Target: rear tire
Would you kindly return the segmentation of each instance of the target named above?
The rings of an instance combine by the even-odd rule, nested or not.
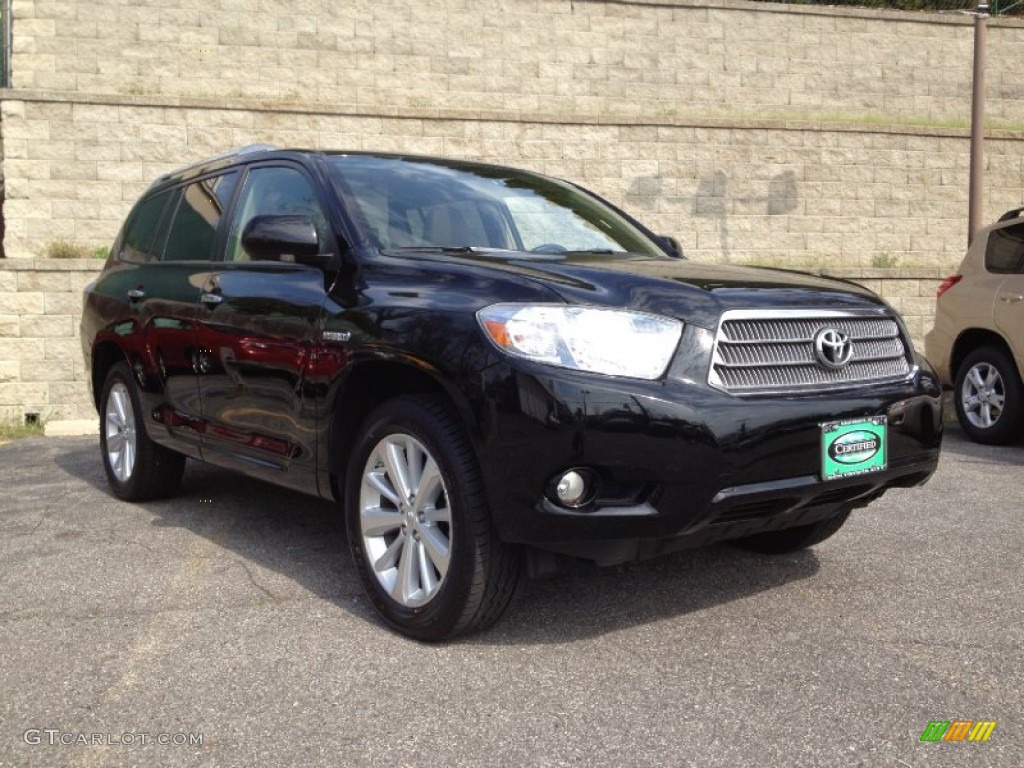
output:
[[[956,378],[954,399],[957,416],[962,427],[970,439],[981,444],[1003,445],[1015,442],[1021,437],[1022,418],[1024,414],[1024,386],[1014,363],[1005,353],[994,347],[982,347],[969,353],[960,366]]]
[[[440,398],[419,395],[399,397],[380,406],[368,417],[358,437],[350,459],[345,496],[345,515],[350,547],[364,589],[380,615],[399,632],[418,640],[437,641],[480,630],[496,622],[511,601],[521,572],[520,550],[501,541],[494,530],[477,460],[461,424]]]
[[[101,427],[100,440],[104,468],[112,493],[125,501],[142,501],[170,496],[178,489],[183,475],[186,457],[151,441],[145,431],[135,380],[126,363],[120,362],[113,366],[108,373],[101,393],[100,404]]]
[[[740,548],[764,554],[783,554],[801,550],[821,543],[836,533],[843,526],[851,512],[846,511],[811,524],[757,534],[734,540],[731,543]]]

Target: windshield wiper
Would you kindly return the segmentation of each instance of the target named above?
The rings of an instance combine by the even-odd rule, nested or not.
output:
[[[406,252],[412,251],[431,252],[458,253],[469,253],[478,252],[482,250],[488,250],[472,246],[447,246],[425,245],[417,245],[415,246],[404,246],[385,248],[381,250],[385,252],[391,251]]]
[[[561,252],[561,255],[575,256],[598,255],[634,256],[643,256],[648,254],[603,248],[595,249],[571,250]]]
[[[382,249],[382,253],[396,252],[407,253],[413,252],[455,254],[496,254],[525,253],[520,251],[496,247],[480,246],[447,246],[424,245],[420,246],[402,246]]]
[[[566,256],[612,255],[621,256],[647,256],[648,254],[616,250],[606,248],[558,251],[552,250],[531,251],[527,249],[523,251],[493,247],[477,246],[457,246],[417,245],[415,246],[400,246],[381,249],[383,253],[396,252],[424,252],[431,253],[466,254],[518,253],[526,257],[547,256],[561,257]]]

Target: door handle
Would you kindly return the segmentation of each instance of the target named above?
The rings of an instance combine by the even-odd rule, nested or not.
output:
[[[130,301],[135,302],[145,297],[145,291],[140,287],[127,290],[127,296]]]
[[[1013,295],[1005,296],[999,296],[1000,301],[1007,303],[1016,303],[1024,301],[1024,295]]]
[[[205,304],[213,306],[221,303],[224,298],[221,294],[215,293],[202,293],[200,300],[203,304]]]

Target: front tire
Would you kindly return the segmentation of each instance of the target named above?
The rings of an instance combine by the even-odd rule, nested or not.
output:
[[[982,444],[1003,445],[1015,442],[1021,435],[1022,416],[1024,416],[1024,388],[1017,370],[1012,360],[1000,350],[993,347],[981,347],[968,354],[960,366],[956,377],[954,402],[958,419],[965,432],[971,440]]]
[[[122,362],[113,366],[108,373],[101,393],[100,406],[101,426],[100,437],[102,458],[109,486],[115,495],[126,501],[140,501],[165,497],[173,494],[181,483],[185,465],[185,457],[150,440],[144,428],[135,380],[127,364]]]
[[[734,540],[731,543],[740,548],[764,554],[785,554],[811,547],[824,541],[836,533],[846,521],[850,513],[846,511],[814,523],[780,530],[761,533]]]
[[[483,629],[498,619],[509,605],[519,578],[521,560],[516,549],[500,541],[494,530],[475,456],[459,421],[438,397],[405,395],[383,404],[366,419],[351,456],[345,493],[346,523],[350,547],[363,587],[377,611],[395,629],[415,639],[437,641]]]

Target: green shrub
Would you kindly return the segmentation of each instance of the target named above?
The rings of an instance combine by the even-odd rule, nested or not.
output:
[[[898,265],[899,259],[899,255],[890,253],[886,251],[884,252],[874,254],[871,259],[871,266],[875,268],[894,268]]]
[[[45,248],[43,254],[46,258],[61,259],[104,259],[108,258],[110,250],[109,246],[102,246],[94,248],[67,239],[58,239],[50,242]]]
[[[93,256],[93,251],[88,247],[70,240],[59,239],[51,242],[45,247],[45,255],[47,258],[60,259],[76,259],[89,258]]]
[[[823,5],[888,10],[921,11],[938,12],[973,11],[978,5],[977,0],[774,0],[778,2],[800,5]],[[1024,6],[1014,0],[988,0],[992,15],[1024,15]]]

